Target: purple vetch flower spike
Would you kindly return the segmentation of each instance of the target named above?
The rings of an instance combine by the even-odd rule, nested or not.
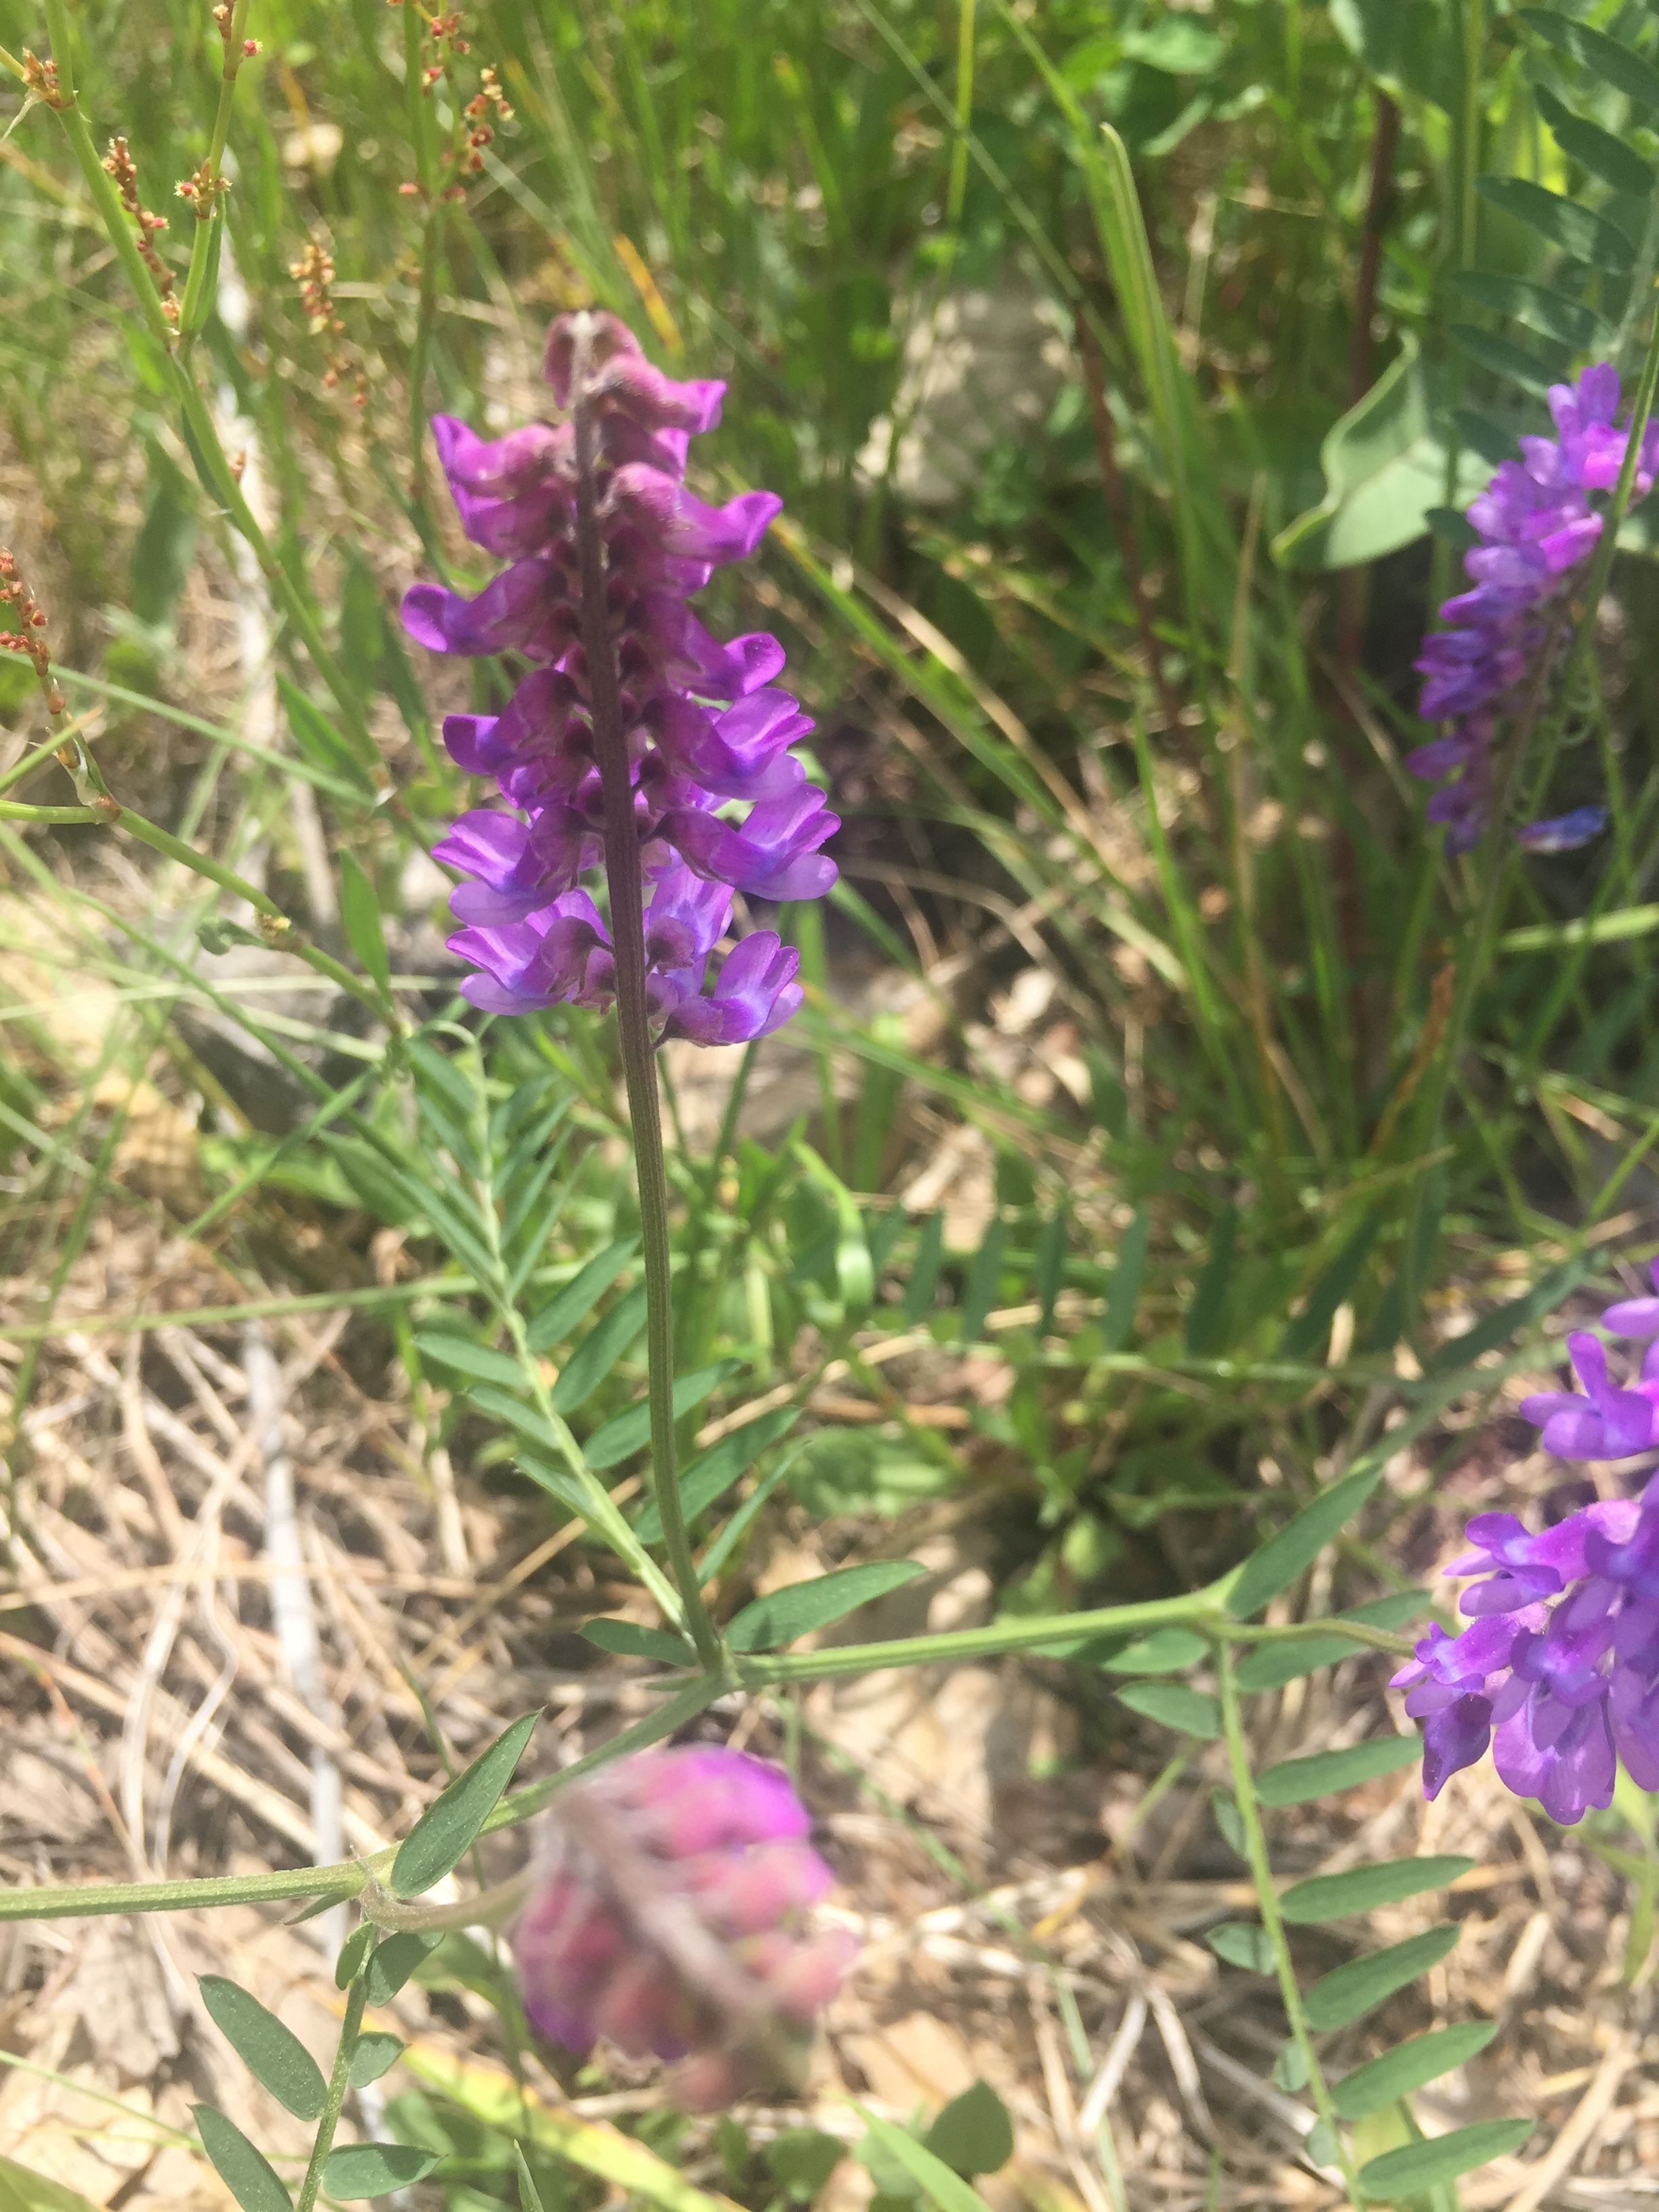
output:
[[[436,447],[468,537],[509,564],[474,597],[424,582],[407,592],[402,614],[411,637],[441,654],[520,653],[532,665],[499,713],[452,714],[443,726],[449,752],[467,773],[492,778],[511,812],[483,807],[462,815],[434,855],[466,877],[451,899],[459,929],[450,945],[478,970],[462,987],[473,1005],[495,1012],[529,1012],[566,1001],[603,1008],[615,998],[617,958],[607,926],[578,884],[580,875],[609,858],[604,781],[612,778],[612,824],[627,819],[618,763],[625,746],[641,871],[647,885],[646,992],[653,1034],[726,1044],[769,1034],[801,1004],[796,957],[767,929],[741,939],[708,988],[708,968],[731,916],[732,891],[774,901],[822,896],[837,874],[821,848],[840,824],[790,749],[813,725],[777,684],[784,652],[766,633],[717,641],[685,605],[719,565],[750,556],[780,508],[775,495],[757,489],[711,507],[684,484],[688,441],[719,422],[724,385],[674,380],[648,363],[625,324],[608,313],[560,317],[549,336],[546,373],[559,408],[580,403],[592,432],[592,508],[603,548],[604,622],[614,654],[617,689],[601,775],[594,732],[593,609],[583,607],[576,421],[531,423],[490,441],[447,415],[433,418]]]
[[[1626,452],[1627,433],[1613,426],[1620,396],[1617,371],[1603,363],[1583,370],[1575,384],[1553,386],[1547,396],[1558,436],[1521,439],[1522,459],[1504,461],[1467,512],[1482,542],[1466,554],[1463,566],[1475,587],[1443,603],[1440,616],[1452,627],[1425,637],[1416,666],[1425,678],[1418,708],[1423,720],[1452,724],[1448,734],[1408,756],[1409,771],[1427,780],[1450,779],[1427,807],[1428,817],[1445,825],[1448,852],[1469,851],[1483,835],[1491,805],[1491,749],[1499,723],[1518,706],[1551,640],[1553,611],[1601,541],[1605,520],[1589,496],[1616,486]],[[1586,842],[1606,824],[1601,809],[1585,807],[1519,831],[1526,849],[1554,854]],[[1659,471],[1659,423],[1650,422],[1643,432],[1632,497],[1645,497]]]
[[[623,1759],[557,1799],[530,1899],[514,1931],[513,1944],[526,2013],[539,2032],[580,2055],[602,2035],[629,2055],[681,2062],[677,2093],[691,2109],[716,2109],[748,2090],[797,2078],[814,2017],[835,1994],[855,1948],[843,1930],[813,1931],[809,1916],[833,1884],[830,1871],[809,1844],[810,1820],[782,1772],[746,1755],[713,1747],[686,1747]]]

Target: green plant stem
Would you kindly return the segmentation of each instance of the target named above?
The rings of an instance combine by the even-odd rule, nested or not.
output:
[[[295,2206],[295,2212],[313,2212],[322,2185],[324,2166],[330,2153],[349,2082],[350,2068],[357,2045],[367,1998],[367,1960],[349,1988],[341,2032],[326,2091],[325,2100]]]
[[[1278,1900],[1255,1784],[1250,1748],[1244,1735],[1235,1668],[1230,1644],[1221,1641],[1217,1649],[1217,1667],[1225,1745],[1262,1926],[1273,1950],[1282,1997],[1292,2039],[1303,2056],[1315,2107],[1334,2139],[1351,2203],[1360,2203],[1355,2168],[1339,2128],[1335,2109],[1309,2029]]]
[[[234,0],[232,18],[224,37],[221,88],[204,169],[210,187],[219,179],[234,106],[235,86],[244,57],[243,47],[251,0]],[[204,208],[196,207],[197,221],[180,310],[180,325],[188,345],[199,325],[210,259],[214,222],[225,220],[216,193],[210,190]]]
[[[582,628],[590,685],[594,747],[601,774],[605,825],[605,863],[616,981],[617,1019],[635,1147],[645,1285],[653,1485],[667,1558],[694,1644],[706,1673],[718,1674],[724,1664],[720,1644],[704,1602],[683,1511],[675,1464],[673,1314],[666,1179],[653,1043],[650,1034],[641,868],[629,764],[622,721],[615,649],[606,609],[605,552],[598,513],[596,420],[586,387],[593,319],[580,321],[572,368]]]

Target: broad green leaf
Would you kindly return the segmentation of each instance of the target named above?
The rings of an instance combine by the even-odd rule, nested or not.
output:
[[[1382,1478],[1380,1466],[1351,1474],[1319,1496],[1245,1563],[1227,1595],[1228,1610],[1237,1620],[1246,1620],[1309,1568],[1318,1555],[1366,1502]]]
[[[983,2198],[954,2170],[903,2128],[855,2103],[854,2106],[882,2152],[911,2177],[921,2192],[942,2212],[990,2212]]]
[[[762,1453],[787,1432],[800,1418],[799,1407],[785,1407],[748,1423],[723,1437],[684,1470],[679,1479],[682,1510],[689,1524],[715,1502],[750,1467]],[[647,1504],[635,1524],[640,1540],[651,1545],[662,1540],[661,1520],[654,1500]]]
[[[1535,2123],[1526,2118],[1483,2123],[1452,2130],[1449,2134],[1388,2152],[1362,2166],[1358,2179],[1366,2197],[1389,2202],[1419,2197],[1491,2160],[1517,2150],[1532,2134]]]
[[[391,969],[379,898],[366,872],[350,851],[342,850],[339,856],[341,922],[349,945],[358,963],[384,997],[389,994]]]
[[[1656,173],[1629,145],[1597,125],[1577,115],[1540,84],[1532,88],[1534,102],[1563,151],[1618,191],[1638,198],[1653,192]]]
[[[386,1884],[394,1895],[406,1899],[418,1896],[450,1872],[469,1849],[508,1784],[540,1716],[538,1711],[518,1718],[426,1808],[398,1849]]]
[[[522,1389],[527,1381],[520,1362],[510,1355],[471,1340],[452,1335],[417,1330],[413,1340],[422,1355],[463,1375]]]
[[[744,1653],[777,1649],[800,1636],[834,1622],[866,1603],[905,1584],[927,1572],[920,1564],[907,1559],[869,1563],[848,1568],[779,1589],[743,1608],[732,1621],[726,1638],[732,1650]]]
[[[1205,1938],[1210,1948],[1224,1961],[1258,1974],[1267,1975],[1274,1972],[1275,1960],[1272,1942],[1265,1929],[1256,1923],[1226,1923],[1212,1929]]]
[[[650,1437],[650,1411],[648,1399],[635,1404],[602,1425],[585,1443],[583,1455],[594,1470],[608,1470],[645,1447]],[[733,1358],[714,1362],[676,1378],[672,1387],[673,1412],[677,1419],[697,1408],[734,1375],[741,1371],[743,1363]]]
[[[1454,1948],[1462,1932],[1455,1923],[1449,1923],[1348,1962],[1321,1977],[1304,1993],[1304,2011],[1310,2027],[1319,2033],[1343,2027],[1360,2018],[1433,1966]]]
[[[581,1341],[561,1371],[550,1397],[555,1410],[564,1414],[574,1411],[600,1386],[640,1335],[646,1324],[647,1288],[641,1282],[611,1307]]]
[[[1516,344],[1501,336],[1466,323],[1454,322],[1449,326],[1447,335],[1467,356],[1492,373],[1542,398],[1552,385],[1564,380],[1570,364],[1565,349],[1554,349],[1546,356]]]
[[[1659,110],[1659,70],[1620,40],[1565,15],[1529,8],[1517,10],[1516,20],[1606,83],[1639,105]]]
[[[817,2196],[846,2153],[847,2146],[838,2138],[816,2128],[803,2126],[785,2129],[775,2136],[765,2150],[765,2165],[789,2198],[805,2203]],[[744,2137],[746,2163],[747,2134]]]
[[[429,2173],[438,2162],[439,2153],[415,2146],[394,2143],[374,2142],[340,2147],[331,2153],[323,2168],[323,2191],[329,2196],[347,2201],[380,2197],[410,2185]]]
[[[442,1939],[438,1936],[415,1930],[404,1930],[386,1937],[377,1944],[370,1958],[366,1978],[368,2002],[375,2007],[388,2003],[418,1966]]]
[[[1421,1759],[1421,1739],[1412,1735],[1375,1738],[1346,1749],[1316,1754],[1284,1762],[1269,1768],[1256,1779],[1257,1795],[1262,1803],[1279,1808],[1305,1802],[1389,1773]]]
[[[207,2155],[243,2212],[292,2212],[292,2201],[287,2189],[265,2157],[229,2119],[211,2105],[199,2104],[191,2108]]]
[[[1191,1631],[1172,1626],[1153,1631],[1151,1634],[1120,1646],[1096,1662],[1105,1673],[1154,1675],[1185,1670],[1204,1660],[1210,1649],[1204,1638]]]
[[[5,2158],[0,2158],[0,2212],[99,2212],[89,2200],[71,2190]]]
[[[1475,179],[1478,192],[1491,204],[1540,233],[1575,258],[1616,275],[1628,274],[1634,265],[1635,250],[1628,236],[1604,217],[1579,204],[1524,179],[1486,174]]]
[[[1340,2117],[1352,2120],[1362,2118],[1403,2098],[1459,2066],[1486,2046],[1498,2032],[1497,2021],[1467,2022],[1410,2039],[1353,2070],[1332,2086],[1334,2107]]]
[[[227,1978],[210,1974],[199,1977],[200,1993],[209,2014],[258,2081],[291,2113],[305,2121],[314,2121],[323,2111],[326,2093],[325,2081],[313,2057],[295,2035],[250,1993]]]
[[[362,2033],[353,2052],[349,2075],[352,2087],[363,2087],[381,2078],[402,2054],[406,2046],[400,2037],[386,2032],[374,2031]]]
[[[670,1632],[619,1620],[599,1618],[586,1623],[579,1632],[582,1638],[603,1650],[621,1656],[641,1656],[674,1667],[687,1667],[696,1663],[696,1655],[682,1638]]]
[[[966,2178],[998,2172],[1012,2154],[1014,2148],[1012,2126],[1006,2106],[992,2087],[981,2079],[949,2101],[941,2110],[923,2139],[925,2147],[954,2172]]]
[[[1294,569],[1334,569],[1370,562],[1423,535],[1426,511],[1447,500],[1447,455],[1431,424],[1428,398],[1414,336],[1402,331],[1400,353],[1370,390],[1334,424],[1322,443],[1320,459],[1327,490],[1322,503],[1292,520],[1273,541],[1272,554],[1279,565]],[[1458,505],[1483,487],[1488,472],[1476,454],[1462,455],[1452,502]]]
[[[1220,1708],[1211,1694],[1182,1684],[1162,1682],[1134,1682],[1115,1692],[1119,1701],[1133,1711],[1170,1728],[1208,1741],[1221,1733]]]
[[[1449,1885],[1476,1863],[1469,1857],[1448,1855],[1421,1856],[1371,1864],[1324,1876],[1316,1876],[1291,1886],[1279,1899],[1281,1915],[1291,1925],[1308,1925],[1368,1911]]]

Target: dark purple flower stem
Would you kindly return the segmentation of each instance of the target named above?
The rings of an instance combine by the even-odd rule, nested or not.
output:
[[[683,1514],[677,1475],[673,1403],[674,1352],[667,1189],[654,1048],[649,1029],[641,866],[628,752],[623,726],[617,660],[607,612],[605,556],[598,510],[595,416],[587,387],[591,335],[586,317],[578,335],[571,389],[577,468],[577,525],[583,641],[587,668],[594,750],[601,776],[605,828],[605,865],[615,968],[617,1020],[635,1150],[647,1303],[647,1338],[653,1484],[668,1562],[685,1612],[685,1624],[705,1670],[715,1673],[725,1665],[719,1639],[704,1603]]]

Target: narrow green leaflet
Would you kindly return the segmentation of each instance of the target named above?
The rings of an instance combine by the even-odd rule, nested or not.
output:
[[[1258,1974],[1267,1975],[1274,1971],[1275,1960],[1272,1943],[1265,1929],[1257,1923],[1226,1923],[1212,1929],[1205,1939],[1213,1952],[1224,1960]]]
[[[1577,115],[1542,85],[1532,87],[1534,100],[1564,152],[1620,192],[1640,198],[1653,191],[1655,173],[1626,143],[1597,125]]]
[[[1659,110],[1659,70],[1612,36],[1564,15],[1531,8],[1518,9],[1516,20],[1606,83],[1643,106]]]
[[[1414,1857],[1359,1867],[1334,1875],[1313,1877],[1289,1887],[1279,1899],[1282,1917],[1291,1925],[1310,1925],[1372,1909],[1447,1886],[1469,1870],[1475,1862],[1468,1857],[1449,1855]]]
[[[530,1350],[540,1353],[567,1340],[586,1318],[629,1263],[639,1243],[635,1236],[617,1241],[590,1261],[531,1319],[526,1334]]]
[[[1163,1682],[1135,1682],[1115,1692],[1119,1701],[1133,1711],[1170,1728],[1207,1741],[1220,1735],[1222,1723],[1219,1706],[1212,1695],[1182,1684]]]
[[[341,922],[349,945],[358,962],[384,998],[389,995],[391,969],[379,898],[366,872],[350,851],[342,849],[337,856],[340,880]]]
[[[1376,1738],[1344,1750],[1319,1753],[1280,1763],[1257,1778],[1257,1794],[1262,1803],[1277,1808],[1298,1804],[1354,1786],[1417,1762],[1421,1757],[1421,1739],[1412,1735]]]
[[[346,2201],[380,2197],[404,2188],[424,2178],[438,2162],[437,2152],[404,2144],[374,2142],[341,2147],[331,2152],[323,2167],[323,2191],[328,2195]]]
[[[550,1397],[555,1411],[566,1414],[577,1409],[602,1383],[645,1328],[647,1288],[641,1282],[611,1307],[578,1346],[561,1371]]]
[[[747,1653],[779,1648],[800,1636],[834,1622],[866,1603],[905,1584],[927,1571],[920,1564],[907,1559],[859,1565],[786,1587],[744,1607],[733,1619],[727,1632],[727,1642],[734,1651]]]
[[[1542,398],[1552,385],[1564,378],[1571,363],[1565,349],[1551,348],[1541,356],[1495,333],[1466,323],[1453,322],[1446,333],[1455,345],[1478,365]]]
[[[1367,2197],[1390,2202],[1421,2196],[1492,2160],[1518,2149],[1533,2132],[1535,2123],[1526,2118],[1480,2124],[1452,2130],[1449,2134],[1388,2152],[1363,2166],[1357,2179]]]
[[[1429,1374],[1452,1373],[1472,1365],[1480,1353],[1500,1345],[1554,1310],[1590,1273],[1595,1261],[1583,1255],[1559,1265],[1540,1278],[1534,1289],[1484,1315],[1468,1331],[1442,1344],[1426,1362]]]
[[[353,2052],[349,2077],[352,2087],[363,2087],[381,2078],[402,2054],[406,2046],[401,2038],[386,2032],[373,2031],[362,2033]]]
[[[290,2113],[305,2121],[314,2121],[323,2110],[326,2092],[325,2077],[307,2048],[265,2006],[232,1980],[211,1973],[199,1978],[201,1996],[210,2017],[256,2078]]]
[[[191,2110],[209,2159],[244,2212],[293,2212],[289,2192],[266,2159],[233,2122],[211,2105],[199,2104]]]
[[[1586,349],[1604,343],[1611,334],[1603,319],[1575,298],[1540,283],[1478,269],[1453,271],[1448,281],[1450,289],[1470,303],[1515,319],[1542,335],[1576,349]]]
[[[416,1330],[414,1340],[422,1355],[464,1376],[522,1388],[526,1379],[520,1364],[511,1356],[471,1340],[448,1334]]]
[[[1317,1669],[1371,1648],[1339,1633],[1261,1644],[1240,1660],[1236,1674],[1240,1689],[1249,1692],[1272,1691]],[[1405,1591],[1369,1601],[1335,1617],[1334,1627],[1346,1620],[1387,1630],[1397,1630],[1429,1610],[1431,1600],[1424,1591]]]
[[[965,2179],[902,2127],[858,2104],[854,2105],[880,2150],[907,2173],[940,2212],[990,2212],[985,2201]]]
[[[696,1653],[678,1637],[670,1632],[616,1619],[599,1618],[586,1623],[580,1632],[581,1638],[599,1649],[616,1655],[644,1657],[668,1666],[684,1668],[696,1664]]]
[[[586,1443],[583,1455],[594,1470],[608,1470],[642,1449],[649,1441],[650,1412],[648,1401],[641,1401],[605,1423]],[[699,1407],[732,1376],[741,1371],[743,1362],[724,1358],[675,1378],[672,1389],[673,1412],[677,1419]]]
[[[918,1239],[915,1257],[901,1308],[906,1321],[913,1326],[919,1324],[932,1309],[944,1258],[944,1218],[942,1212],[935,1211],[926,1220]]]
[[[394,1932],[377,1944],[370,1958],[366,1978],[368,2002],[377,2007],[387,2003],[441,1939],[439,1936],[416,1930]]]
[[[1410,2039],[1358,2068],[1333,2085],[1333,2100],[1339,2116],[1348,2120],[1360,2119],[1405,2097],[1461,2065],[1486,2046],[1498,2032],[1497,2021],[1466,2022]]]
[[[98,2212],[98,2209],[79,2193],[7,2159],[0,2158],[0,2212]]]
[[[398,1850],[386,1883],[392,1894],[404,1899],[418,1896],[453,1869],[473,1843],[507,1784],[540,1716],[535,1711],[516,1720],[426,1808]]]
[[[1627,274],[1634,265],[1635,250],[1629,238],[1606,218],[1577,203],[1524,179],[1486,174],[1475,179],[1478,192],[1492,205],[1524,222],[1576,258],[1616,275]]]
[[[1456,1944],[1461,1931],[1455,1923],[1448,1923],[1337,1967],[1316,1980],[1304,1994],[1304,2009],[1309,2026],[1319,2033],[1343,2027],[1360,2018],[1437,1963]]]
[[[1183,1671],[1204,1660],[1209,1648],[1203,1638],[1188,1630],[1171,1626],[1116,1647],[1095,1662],[1105,1673],[1152,1675]],[[1071,1656],[1092,1658],[1086,1644],[1082,1651]]]
[[[1382,1468],[1378,1466],[1351,1474],[1317,1498],[1245,1563],[1227,1596],[1228,1610],[1236,1620],[1247,1620],[1301,1575],[1368,1499],[1381,1479]]]
[[[682,1510],[689,1524],[716,1501],[769,1446],[785,1436],[800,1418],[799,1407],[785,1407],[747,1423],[721,1439],[684,1469],[679,1480]],[[639,1514],[635,1531],[641,1541],[651,1545],[662,1540],[661,1520],[654,1500]]]
[[[337,1958],[335,1972],[337,1987],[344,1990],[355,1980],[374,1941],[375,1930],[372,1923],[362,1922],[344,1941]],[[308,1912],[315,1911],[317,1907],[307,1908]]]
[[[1100,1324],[1104,1347],[1110,1352],[1122,1352],[1130,1341],[1145,1273],[1150,1233],[1150,1218],[1146,1208],[1139,1209],[1121,1236],[1108,1291],[1106,1310]]]

